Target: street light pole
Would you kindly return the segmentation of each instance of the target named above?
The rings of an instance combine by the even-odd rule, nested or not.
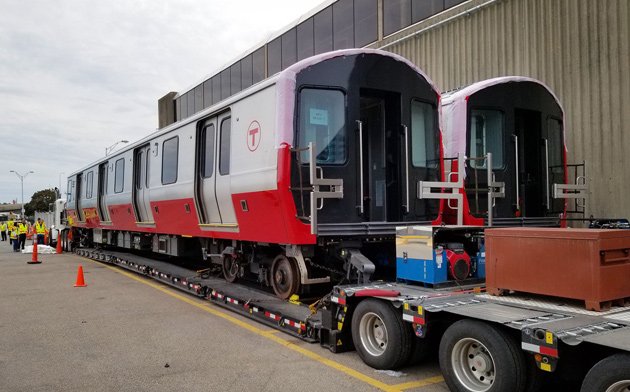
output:
[[[113,150],[119,143],[128,143],[128,140],[120,140],[110,146],[105,148],[105,156],[109,155]]]
[[[21,218],[24,219],[25,210],[24,207],[24,195],[23,186],[24,178],[26,178],[30,173],[34,173],[35,172],[31,171],[28,172],[23,175],[17,172],[17,171],[12,170],[9,172],[15,173],[21,181],[21,214],[22,214]]]

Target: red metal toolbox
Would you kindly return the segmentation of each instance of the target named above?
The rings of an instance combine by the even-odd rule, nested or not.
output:
[[[486,260],[486,286],[489,293],[498,295],[507,290],[584,300],[587,309],[599,311],[610,307],[612,303],[624,304],[630,297],[630,230],[612,230],[549,228],[497,228],[485,230]]]

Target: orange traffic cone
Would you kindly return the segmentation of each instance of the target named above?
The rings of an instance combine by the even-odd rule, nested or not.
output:
[[[86,287],[87,285],[85,284],[83,270],[82,265],[79,265],[77,273],[77,278],[74,287]]]
[[[32,260],[26,263],[31,264],[38,264],[42,262],[38,260],[37,243],[36,239],[33,244]]]
[[[58,231],[58,234],[56,248],[56,254],[61,254],[62,252],[62,246],[61,231]]]

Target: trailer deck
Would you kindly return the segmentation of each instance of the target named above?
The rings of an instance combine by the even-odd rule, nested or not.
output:
[[[329,298],[320,300],[318,305],[326,305],[328,312],[323,312],[321,306],[310,306],[302,303],[283,300],[270,293],[254,287],[226,282],[223,278],[210,276],[181,266],[128,253],[90,249],[77,249],[79,255],[118,266],[149,277],[214,303],[312,343],[319,342],[333,351],[345,351],[348,347],[347,338],[340,342],[339,337],[344,328],[349,302],[354,298],[367,296],[389,301],[402,310],[402,319],[412,324],[417,337],[424,337],[429,323],[442,312],[462,317],[498,323],[520,331],[522,337],[521,346],[523,350],[540,355],[539,367],[543,370],[553,371],[560,356],[559,342],[572,346],[585,342],[630,352],[630,307],[614,307],[604,312],[586,311],[580,304],[562,299],[524,295],[494,296],[480,292],[480,288],[473,285],[437,289],[392,282],[378,282],[365,285],[351,285],[335,286]]]

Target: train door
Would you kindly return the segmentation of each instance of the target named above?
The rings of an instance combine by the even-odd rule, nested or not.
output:
[[[215,176],[215,186],[216,198],[221,219],[222,225],[236,225],[236,219],[235,212],[232,200],[232,196],[230,174],[231,146],[231,121],[230,112],[217,116],[217,123],[219,128],[218,137],[218,153],[217,160],[218,172]]]
[[[99,217],[101,222],[110,222],[109,212],[107,209],[107,191],[108,171],[108,167],[109,163],[106,162],[99,165],[98,188],[98,205]]]
[[[85,220],[83,210],[83,205],[82,207],[84,196],[82,195],[83,189],[83,173],[77,174],[76,198],[76,208],[77,212],[78,220],[82,222]]]
[[[385,128],[385,113],[384,100],[379,98],[362,96],[360,117],[361,125],[361,138],[359,148],[362,152],[358,155],[364,160],[360,164],[363,191],[362,195],[364,214],[365,219],[369,221],[385,221],[387,211],[386,204],[387,200],[386,183]]]
[[[136,211],[136,215],[138,222],[145,223],[153,223],[153,218],[150,203],[148,188],[149,182],[150,145],[145,145],[135,150],[134,159],[134,182],[133,193],[134,207]]]
[[[215,182],[218,172],[216,168],[216,156],[217,118],[213,118],[204,122],[197,136],[197,174],[196,193],[199,216],[199,220],[201,224],[221,224],[221,216],[219,211],[215,189]]]
[[[521,109],[515,109],[515,125],[513,137],[514,166],[513,171],[516,184],[514,199],[517,203],[517,207],[522,217],[540,217],[545,215],[545,201],[543,197],[545,189],[545,171],[543,167],[544,151],[544,141],[542,135],[541,112]]]
[[[360,140],[358,153],[360,169],[360,184],[363,188],[359,196],[363,203],[363,217],[365,221],[379,222],[390,221],[401,221],[403,200],[401,198],[400,174],[401,164],[400,156],[401,148],[401,136],[400,96],[396,94],[389,94],[373,91],[362,91],[360,99]]]

